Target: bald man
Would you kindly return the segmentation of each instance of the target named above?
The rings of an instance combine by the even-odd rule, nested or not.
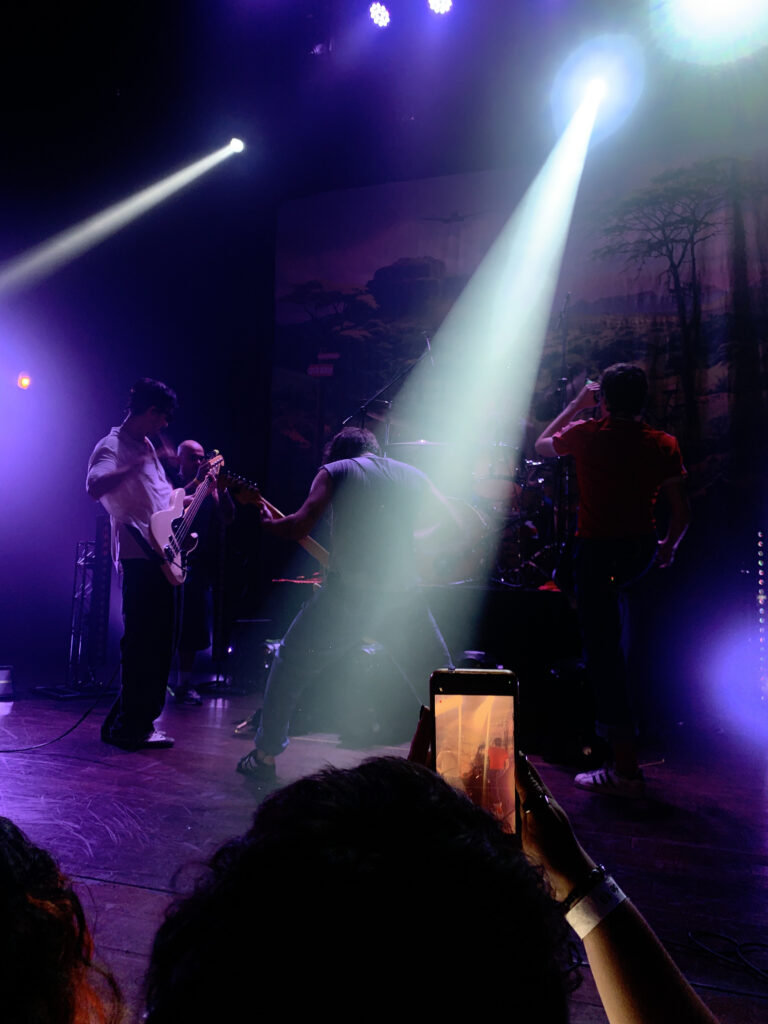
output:
[[[202,696],[191,686],[196,654],[211,647],[212,588],[221,551],[220,543],[222,532],[234,519],[234,504],[224,484],[219,484],[202,503],[195,519],[195,531],[198,535],[198,542],[189,559],[189,567],[184,585],[183,612],[179,646],[179,671],[175,687],[168,687],[177,703],[192,706],[202,705]],[[189,438],[179,445],[177,451],[179,479],[187,494],[192,495],[205,479],[208,467],[203,446],[198,442]]]

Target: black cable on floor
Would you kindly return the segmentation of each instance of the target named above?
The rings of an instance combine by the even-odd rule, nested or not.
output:
[[[749,954],[760,951],[768,954],[768,943],[760,942],[740,942],[722,933],[703,930],[693,930],[688,932],[689,941],[697,948],[714,958],[735,967],[740,967],[764,981],[768,981],[768,971],[760,967],[750,959]],[[713,948],[712,940],[724,946],[724,950]]]
[[[109,688],[114,680],[119,669],[119,663],[110,679],[94,701],[74,724],[62,733],[46,741],[28,746],[16,748],[0,748],[0,754],[27,752],[42,748],[57,742],[64,738],[78,728],[93,711],[105,695],[110,692]]]

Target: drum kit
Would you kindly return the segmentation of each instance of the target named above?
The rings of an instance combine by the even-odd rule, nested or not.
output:
[[[446,496],[459,529],[439,530],[419,545],[418,559],[422,582],[428,584],[493,583],[514,587],[538,587],[551,579],[557,563],[554,523],[554,482],[552,466],[544,461],[526,458],[519,447],[509,442],[499,441],[473,446],[468,497]],[[451,450],[460,446],[449,443],[420,440],[391,442],[384,447],[389,457],[417,466],[431,476],[431,462],[450,461]],[[466,459],[457,458],[455,463],[464,464]],[[458,487],[462,493],[467,493],[467,487]]]
[[[369,398],[343,421],[343,427],[356,420],[364,427],[369,419],[383,425],[383,450],[387,456],[420,468],[441,488],[450,504],[458,529],[436,530],[416,554],[423,584],[499,584],[512,587],[540,587],[553,579],[560,560],[560,553],[575,509],[563,500],[553,460],[543,461],[525,457],[533,444],[533,423],[525,418],[517,423],[524,447],[504,439],[504,410],[491,400],[485,411],[483,429],[485,439],[474,444],[424,440],[391,440],[392,430],[406,437],[412,426],[393,415],[393,402],[384,397],[426,357],[431,357],[430,339],[426,335],[427,347],[419,358]],[[466,467],[459,472],[465,479],[454,480],[457,493],[450,497],[452,486],[443,484],[442,475],[433,468]]]

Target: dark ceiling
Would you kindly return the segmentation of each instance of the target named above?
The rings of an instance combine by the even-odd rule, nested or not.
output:
[[[452,14],[440,20],[415,0],[391,0],[393,24],[384,32],[369,25],[366,0],[138,0],[124,5],[85,1],[78,4],[12,3],[4,9],[0,65],[0,125],[4,140],[1,174],[7,217],[22,235],[45,233],[48,224],[87,212],[240,134],[250,145],[237,171],[258,189],[284,194],[498,165],[552,144],[552,132],[546,116],[546,86],[560,62],[587,34],[631,27],[646,5],[625,0],[457,0]]]

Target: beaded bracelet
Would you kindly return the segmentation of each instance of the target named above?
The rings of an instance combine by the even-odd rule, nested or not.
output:
[[[598,863],[581,882],[577,884],[560,904],[564,915],[580,900],[605,879],[607,874],[605,867]]]

